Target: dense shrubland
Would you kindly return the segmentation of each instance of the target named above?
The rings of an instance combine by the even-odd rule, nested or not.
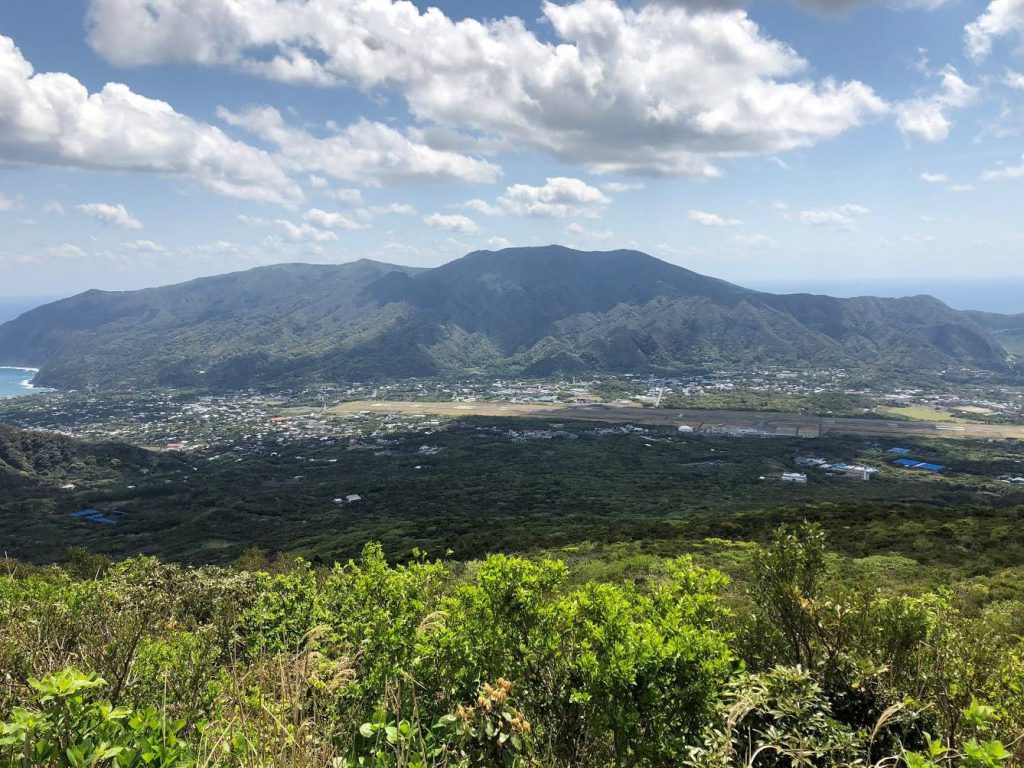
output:
[[[630,579],[579,579],[557,560],[495,556],[473,563],[413,562],[392,567],[374,544],[356,561],[326,569],[251,553],[234,568],[185,568],[139,557],[115,564],[79,551],[61,568],[35,568],[10,562],[0,587],[0,766],[523,766],[697,766],[704,768],[811,766],[1024,766],[1024,602],[980,598],[971,588],[911,593],[897,584],[840,579],[843,561],[830,556],[819,528],[782,528],[768,545],[755,549],[741,577],[733,581],[684,557],[647,564]]]

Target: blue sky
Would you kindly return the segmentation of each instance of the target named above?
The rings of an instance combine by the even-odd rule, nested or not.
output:
[[[892,0],[802,0],[742,4],[739,0],[492,2],[440,2],[435,6],[374,0],[40,0],[0,5],[0,295],[54,296],[90,288],[128,289],[283,261],[342,262],[364,257],[405,264],[433,266],[475,249],[560,242],[587,249],[636,248],[696,270],[750,285],[877,287],[1024,281],[1024,51],[1024,0]]]

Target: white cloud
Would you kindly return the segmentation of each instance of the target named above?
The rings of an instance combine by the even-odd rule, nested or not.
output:
[[[313,208],[306,212],[303,217],[305,221],[317,227],[324,229],[338,229],[353,230],[364,229],[366,225],[353,219],[347,215],[337,212],[329,212],[317,208]]]
[[[44,211],[51,214],[63,216],[65,212],[63,205],[59,202],[55,201],[50,201],[44,205]]]
[[[4,212],[18,210],[23,207],[20,199],[8,197],[0,193],[0,211]]]
[[[586,228],[578,222],[572,222],[565,228],[568,234],[583,238],[587,240],[602,242],[606,242],[614,239],[614,233],[607,230],[590,230]]]
[[[487,245],[494,250],[500,250],[512,247],[512,242],[505,238],[499,236],[495,236],[487,239]]]
[[[934,184],[939,183],[946,183],[950,181],[947,175],[939,173],[934,173],[924,172],[920,174],[920,178],[925,182]]]
[[[88,258],[89,254],[77,245],[70,243],[64,243],[47,248],[47,254],[60,258],[81,259]]]
[[[787,45],[769,36],[741,10],[714,10],[698,14],[676,4],[650,4],[637,8],[617,5],[613,0],[586,0],[541,6],[547,30],[541,38],[518,18],[453,20],[435,7],[421,11],[413,3],[390,0],[249,0],[90,0],[88,41],[95,51],[120,67],[179,61],[229,67],[288,82],[359,87],[368,93],[392,88],[403,95],[414,117],[431,128],[417,135],[462,134],[465,143],[478,136],[520,147],[545,150],[564,162],[582,164],[597,172],[714,177],[719,159],[750,154],[773,154],[827,140],[887,112],[887,104],[861,81],[811,80],[808,63]]]
[[[88,203],[74,206],[76,209],[90,216],[107,225],[123,229],[134,230],[144,227],[140,221],[129,213],[123,204]]]
[[[1004,84],[1008,87],[1019,90],[1024,90],[1024,74],[1008,69],[1007,68],[1004,80]]]
[[[896,106],[897,126],[903,135],[929,142],[943,141],[948,137],[951,123],[947,113],[951,110],[966,107],[976,99],[978,89],[967,84],[960,76],[954,67],[947,66],[937,75],[940,79],[940,89],[934,94],[902,102]]]
[[[178,113],[167,103],[139,96],[123,84],[109,83],[99,92],[91,93],[77,79],[65,73],[36,73],[11,39],[0,35],[0,160],[15,164],[56,166],[121,171],[141,171],[189,177],[217,193],[240,198],[294,204],[303,193],[266,152],[228,138],[221,130]]]
[[[610,193],[621,193],[631,191],[639,190],[643,189],[645,185],[643,183],[621,182],[607,182],[600,185],[603,190]]]
[[[308,181],[311,187],[318,189],[326,188],[329,184],[329,182],[326,178],[311,173],[308,177]]]
[[[328,194],[333,198],[344,205],[355,206],[359,206],[363,205],[363,197],[360,189],[350,188],[344,188],[331,191]]]
[[[969,192],[974,190],[974,186],[970,184],[957,183],[949,186],[949,191],[960,193]]]
[[[689,220],[703,226],[712,227],[722,227],[737,226],[743,223],[736,219],[728,219],[714,213],[697,210],[690,210],[688,213]]]
[[[1024,161],[1020,165],[1004,167],[987,171],[983,174],[983,180],[988,181],[1007,180],[1024,179]]]
[[[1014,34],[1024,35],[1024,0],[992,0],[983,14],[965,27],[965,36],[967,51],[972,58],[983,59],[990,53],[994,39]]]
[[[833,226],[843,229],[852,229],[856,223],[856,217],[865,215],[870,212],[868,208],[857,204],[846,204],[831,208],[819,208],[807,209],[792,213],[785,208],[781,209],[785,218],[816,226]]]
[[[751,248],[774,248],[779,247],[779,243],[775,240],[767,235],[766,234],[740,234],[734,235],[733,239],[740,245]]]
[[[228,124],[243,128],[277,147],[279,161],[288,170],[321,173],[336,178],[372,186],[446,181],[493,182],[500,174],[500,168],[490,162],[454,152],[438,150],[417,142],[395,129],[381,123],[361,119],[321,139],[305,129],[287,124],[278,110],[265,106],[252,108],[236,113],[223,108],[218,109],[218,115]]]
[[[321,229],[306,222],[296,224],[290,221],[283,219],[279,219],[273,222],[282,229],[286,237],[293,242],[320,242],[335,241],[339,238],[335,232]]]
[[[481,199],[472,199],[466,201],[458,206],[466,209],[473,210],[488,216],[499,216],[504,214],[504,210]]]
[[[373,215],[415,215],[417,211],[411,204],[403,203],[393,203],[385,205],[370,206],[369,211]]]
[[[121,243],[122,247],[129,250],[141,252],[156,253],[165,253],[167,249],[163,246],[149,239],[141,239],[132,241]]]
[[[479,230],[478,225],[471,219],[463,215],[454,214],[450,215],[438,213],[434,213],[423,217],[423,220],[428,226],[449,231],[456,231],[466,234],[476,234]]]
[[[563,218],[570,217],[596,217],[603,208],[612,201],[600,190],[579,179],[563,177],[548,177],[543,186],[535,186],[520,184],[509,186],[498,201],[502,208],[514,214]]]

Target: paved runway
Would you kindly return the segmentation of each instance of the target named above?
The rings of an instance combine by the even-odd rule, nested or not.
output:
[[[847,434],[867,436],[993,439],[1024,439],[1024,426],[935,423],[852,418],[822,418],[803,414],[722,410],[649,408],[637,406],[596,404],[586,405],[543,404],[537,403],[369,401],[357,401],[342,404],[329,410],[340,415],[362,412],[437,415],[452,417],[474,415],[480,416],[586,420],[617,423],[631,423],[676,426],[688,425],[694,428],[732,433],[751,431],[783,436],[817,437],[824,434]]]

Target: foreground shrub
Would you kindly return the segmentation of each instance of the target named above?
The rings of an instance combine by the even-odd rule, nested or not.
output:
[[[115,706],[97,697],[106,684],[101,678],[70,668],[30,682],[35,695],[32,707],[14,709],[11,720],[0,725],[0,765],[23,768],[140,768],[147,765],[156,768],[178,768],[193,764],[193,754],[177,739],[183,723],[166,721],[165,716],[152,708],[137,711]]]

